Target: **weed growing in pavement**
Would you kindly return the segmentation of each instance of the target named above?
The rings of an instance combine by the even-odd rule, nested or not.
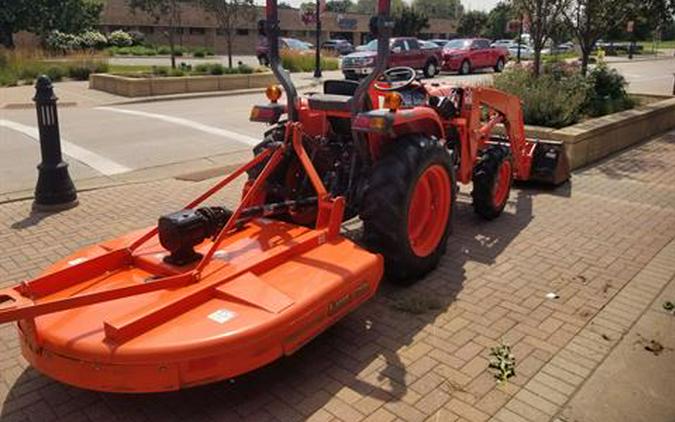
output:
[[[516,375],[515,370],[515,357],[512,355],[510,346],[502,342],[497,346],[492,348],[490,353],[491,359],[489,365],[490,368],[495,370],[494,376],[496,379],[498,384],[502,384],[507,383],[508,379]]]

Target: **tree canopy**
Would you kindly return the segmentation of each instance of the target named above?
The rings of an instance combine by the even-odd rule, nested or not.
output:
[[[100,0],[0,0],[0,43],[6,47],[13,48],[14,44],[12,34],[23,30],[32,32],[40,36],[44,36],[51,31],[56,30],[68,33],[79,33],[92,28],[98,24],[103,5]]]
[[[460,0],[412,0],[412,6],[416,11],[429,17],[452,19],[459,19],[463,13],[463,7]]]
[[[489,11],[487,18],[485,34],[488,37],[492,39],[512,38],[516,34],[509,33],[507,28],[509,21],[515,18],[515,14],[511,5],[511,4],[501,0],[494,8]]]
[[[488,20],[488,14],[481,11],[470,11],[463,14],[459,22],[457,30],[458,34],[464,36],[482,36],[485,32]]]

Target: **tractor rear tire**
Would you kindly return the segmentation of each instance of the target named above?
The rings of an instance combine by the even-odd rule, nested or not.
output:
[[[493,145],[485,149],[482,153],[479,160],[474,169],[472,178],[473,182],[473,189],[472,194],[474,211],[485,219],[490,220],[494,219],[501,214],[508,200],[511,186],[513,179],[513,170],[510,149],[507,147],[499,145]]]
[[[364,227],[364,242],[367,248],[384,256],[387,279],[408,286],[437,267],[441,257],[446,251],[447,238],[451,232],[456,190],[455,176],[451,153],[438,141],[417,134],[393,141],[381,159],[375,163],[364,191],[360,214]]]

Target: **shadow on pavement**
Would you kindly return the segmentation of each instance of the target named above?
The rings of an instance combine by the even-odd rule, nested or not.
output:
[[[175,392],[152,394],[116,394],[92,392],[64,385],[46,378],[29,367],[22,372],[11,386],[2,409],[1,421],[14,412],[21,397],[39,390],[44,405],[54,410],[60,418],[69,418],[79,412],[94,420],[121,419],[150,420],[301,420],[321,409],[336,396],[366,412],[368,407],[383,401],[396,403],[402,400],[414,378],[408,372],[398,352],[415,343],[418,336],[443,313],[447,312],[464,286],[466,279],[465,265],[470,261],[490,265],[533,218],[532,209],[533,191],[513,190],[508,208],[504,214],[494,221],[482,221],[473,211],[466,194],[460,195],[454,222],[454,233],[449,237],[448,251],[437,271],[410,287],[398,287],[384,281],[376,297],[326,331],[293,355],[236,379]],[[435,305],[421,313],[401,311],[394,306],[400,299],[413,296],[435,301]],[[331,412],[346,412],[340,417],[349,419],[348,412],[354,408],[333,409],[329,406]],[[22,410],[28,413],[34,408],[32,404]]]

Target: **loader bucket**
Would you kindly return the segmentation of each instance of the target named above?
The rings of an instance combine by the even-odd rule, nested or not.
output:
[[[529,180],[557,186],[567,181],[570,177],[570,170],[569,161],[565,150],[564,143],[560,141],[545,140],[527,141],[534,143]]]

